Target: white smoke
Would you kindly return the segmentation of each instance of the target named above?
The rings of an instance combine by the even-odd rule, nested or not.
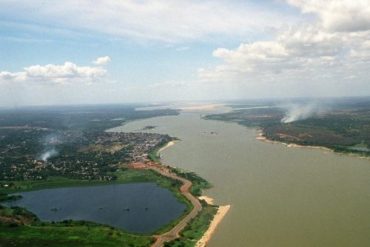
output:
[[[44,147],[43,153],[39,156],[39,159],[44,161],[45,163],[49,159],[58,155],[59,153],[57,150],[56,146],[62,142],[59,135],[54,133],[49,135],[44,138],[43,137],[42,143]]]
[[[50,149],[52,150],[48,150],[41,155],[41,160],[45,161],[45,162],[50,158],[54,157],[54,156],[58,155],[58,153],[56,149],[54,148]]]
[[[286,114],[281,120],[282,123],[291,123],[300,120],[308,119],[308,118],[324,114],[327,110],[325,107],[323,107],[316,103],[311,103],[307,104],[297,104],[286,106],[284,107],[288,110]]]

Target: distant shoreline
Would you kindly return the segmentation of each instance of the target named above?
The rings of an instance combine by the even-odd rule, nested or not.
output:
[[[330,148],[322,146],[306,145],[297,144],[293,143],[289,143],[281,141],[272,140],[267,138],[264,134],[263,130],[259,129],[257,129],[257,135],[255,139],[262,142],[273,144],[281,144],[289,148],[304,148],[320,150],[324,152],[325,153],[332,153],[353,157],[370,160],[370,157],[361,155],[354,153],[341,152],[337,152],[334,150]]]
[[[328,152],[333,152],[335,151],[331,149],[326,147],[320,146],[304,145],[292,143],[288,143],[286,142],[273,140],[269,139],[265,136],[264,137],[264,132],[261,130],[257,130],[257,134],[256,139],[257,140],[268,143],[277,144],[281,144],[287,147],[292,148],[304,148],[317,149],[322,150]]]

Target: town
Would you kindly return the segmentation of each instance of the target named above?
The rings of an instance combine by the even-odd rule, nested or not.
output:
[[[148,161],[150,152],[152,152],[172,139],[170,136],[166,135],[146,133],[132,133],[100,132],[84,133],[67,131],[56,134],[52,133],[40,133],[40,130],[28,130],[22,132],[24,135],[12,135],[12,142],[9,142],[9,136],[1,135],[0,140],[6,140],[7,143],[0,146],[0,166],[1,168],[0,179],[5,181],[18,180],[40,180],[45,179],[49,176],[62,176],[72,178],[88,180],[115,180],[113,173],[122,163],[141,162]],[[40,139],[47,139],[40,144]]]

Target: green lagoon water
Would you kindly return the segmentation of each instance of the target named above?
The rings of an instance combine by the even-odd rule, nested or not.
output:
[[[124,131],[140,131],[144,127],[149,125],[158,126],[148,132],[166,133],[181,139],[177,144],[161,152],[163,163],[196,172],[215,186],[204,194],[214,197],[217,204],[231,204],[231,209],[217,229],[208,246],[213,247],[270,247],[333,247],[366,247],[370,246],[370,160],[306,148],[289,148],[280,144],[263,143],[255,139],[256,131],[236,124],[201,119],[200,113],[183,113],[178,116],[160,117],[132,122],[116,129]]]

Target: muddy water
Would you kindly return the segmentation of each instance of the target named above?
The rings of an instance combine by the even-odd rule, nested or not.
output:
[[[117,129],[125,131],[140,131],[144,126],[152,125],[157,127],[149,132],[165,133],[178,137],[182,140],[162,153],[163,163],[193,171],[210,181],[215,186],[205,194],[215,198],[217,204],[231,204],[231,210],[219,226],[210,243],[209,247],[241,246],[262,247],[275,246],[290,247],[370,246],[370,161],[368,160],[305,148],[288,148],[284,145],[265,143],[255,140],[256,131],[231,123],[203,120],[198,113],[184,113],[179,116],[160,117],[132,122]]]

